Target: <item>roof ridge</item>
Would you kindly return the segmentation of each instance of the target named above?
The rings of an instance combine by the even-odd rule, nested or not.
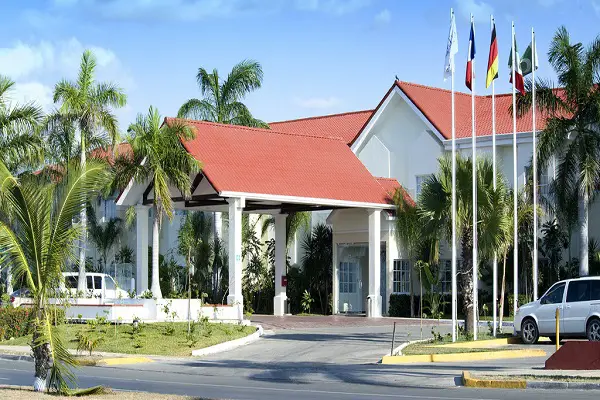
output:
[[[321,119],[335,117],[348,115],[362,113],[370,112],[374,112],[374,109],[368,109],[364,110],[358,110],[340,113],[316,116],[299,118],[287,120],[277,121],[270,122],[269,124],[275,124],[293,122],[309,120]]]
[[[375,179],[380,180],[384,180],[395,181],[399,182],[398,179],[389,177],[379,177],[375,176]]]
[[[170,117],[165,117],[165,120],[178,120],[195,124],[202,124],[209,125],[217,127],[225,128],[230,127],[249,131],[265,133],[270,133],[289,136],[293,136],[332,140],[337,141],[343,141],[343,139],[339,137],[322,136],[318,135],[313,135],[302,133],[296,133],[284,132],[272,129],[251,127],[241,125],[227,124],[214,122],[210,121],[196,120],[182,118]]]

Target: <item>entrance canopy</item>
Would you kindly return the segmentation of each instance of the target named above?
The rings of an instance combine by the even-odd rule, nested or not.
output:
[[[196,134],[194,139],[183,143],[186,150],[202,163],[201,173],[190,177],[192,184],[192,198],[186,199],[173,187],[172,196],[177,209],[201,209],[219,211],[227,211],[227,198],[245,199],[244,212],[280,213],[350,208],[393,209],[388,188],[374,178],[343,140],[315,135],[282,133],[275,130],[252,128],[199,121],[185,120]],[[152,183],[141,184],[132,182],[119,198],[117,205],[151,204],[153,197]],[[165,123],[172,123],[174,119],[166,118]]]

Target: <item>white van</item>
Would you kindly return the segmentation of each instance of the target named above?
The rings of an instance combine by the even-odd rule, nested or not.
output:
[[[559,336],[567,338],[587,337],[591,341],[600,341],[600,277],[587,277],[556,282],[539,300],[524,305],[517,309],[514,321],[514,334],[522,337],[523,343],[532,344],[537,342],[539,336],[549,337],[552,341],[556,340],[556,309],[560,310],[560,328]]]
[[[119,288],[115,281],[110,275],[101,273],[86,273],[86,295],[90,295],[95,298],[112,299],[125,298],[129,297],[128,292]],[[73,296],[77,292],[79,272],[67,272],[63,274],[64,278],[64,289],[70,291]]]

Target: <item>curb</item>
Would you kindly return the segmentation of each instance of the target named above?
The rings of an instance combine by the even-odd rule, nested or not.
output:
[[[473,378],[469,371],[463,371],[462,378],[463,385],[466,387],[479,388],[517,389],[540,389],[555,390],[559,389],[584,390],[600,390],[600,383],[582,382],[552,381],[530,380],[519,379],[511,380],[497,380]]]
[[[418,339],[420,340],[416,340],[403,343],[395,348],[392,352],[391,356],[401,356],[402,354],[402,350],[408,346],[413,344],[424,343],[431,341],[433,339]]]
[[[0,359],[14,361],[26,361],[33,362],[34,360],[32,356],[30,355],[24,355],[8,354],[4,354],[0,353]]]
[[[501,350],[503,351],[481,352],[442,354],[429,354],[421,355],[399,356],[384,356],[382,359],[382,364],[398,364],[421,363],[432,363],[472,361],[483,361],[501,359],[523,358],[542,357],[547,355],[545,351],[541,350]]]
[[[118,357],[116,358],[105,358],[99,360],[92,365],[97,366],[107,366],[126,365],[147,363],[151,363],[155,361],[147,357]]]
[[[192,351],[192,357],[200,357],[208,355],[227,351],[249,344],[258,340],[259,340],[262,335],[263,337],[264,331],[261,325],[257,325],[257,330],[252,334],[248,336],[238,339],[222,343],[212,346]]]

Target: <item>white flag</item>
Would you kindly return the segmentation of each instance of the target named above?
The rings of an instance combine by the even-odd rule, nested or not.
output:
[[[449,35],[448,39],[446,55],[444,73],[444,80],[452,76],[455,67],[454,62],[454,57],[458,52],[458,41],[455,20],[454,13],[452,13],[451,18],[451,22]]]

